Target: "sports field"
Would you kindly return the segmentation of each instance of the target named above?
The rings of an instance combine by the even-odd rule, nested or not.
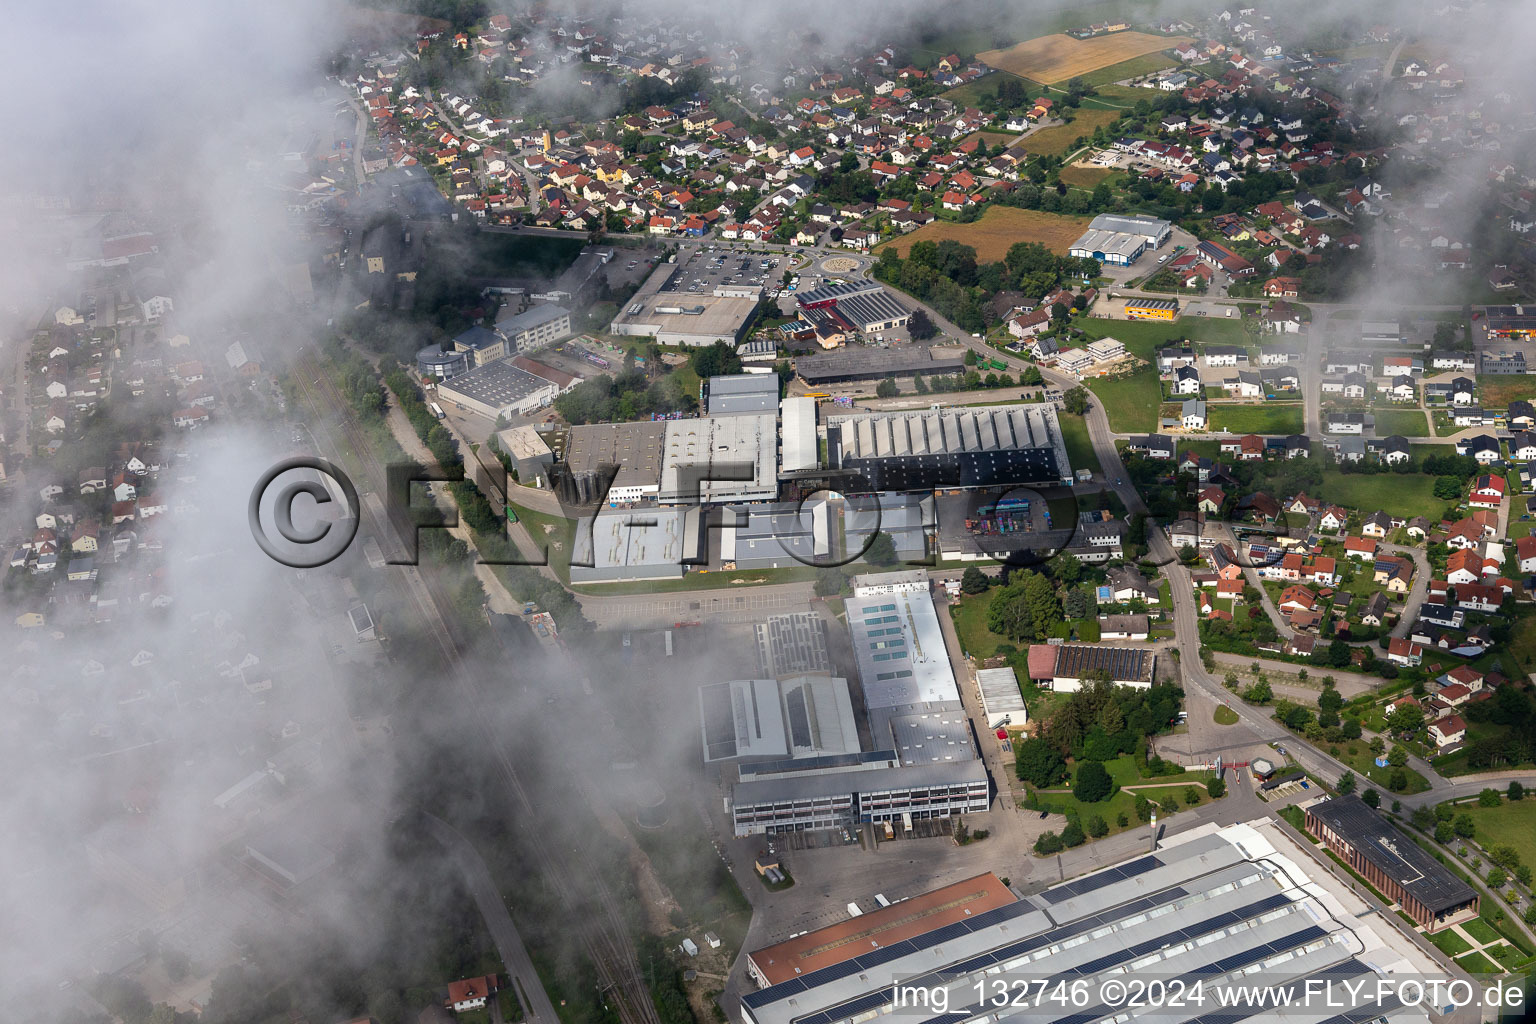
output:
[[[1039,242],[1058,254],[1066,254],[1071,243],[1081,235],[1090,221],[1090,217],[1065,215],[993,205],[978,220],[968,223],[935,220],[917,230],[886,243],[905,256],[914,241],[955,240],[975,248],[978,261],[983,263],[1001,260],[1012,245],[1018,242]]]
[[[1190,43],[1189,37],[1160,36],[1127,31],[1080,40],[1061,34],[1047,35],[1016,44],[1006,49],[982,51],[977,58],[993,67],[1046,84],[1058,83],[1148,54]]]

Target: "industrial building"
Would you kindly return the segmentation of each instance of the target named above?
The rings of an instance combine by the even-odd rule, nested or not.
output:
[[[521,369],[502,359],[482,364],[438,385],[437,392],[440,402],[481,415],[493,420],[501,416],[519,416],[528,415],[551,404],[560,391],[559,385]]]
[[[472,367],[478,367],[504,358],[508,353],[505,337],[498,331],[477,325],[468,329],[453,339],[455,351],[463,353]]]
[[[1404,1004],[1392,987],[1374,983],[1380,976],[1444,976],[1432,960],[1324,871],[1272,821],[1262,820],[1223,827],[1208,823],[1167,840],[1153,852],[1056,885],[1025,898],[945,918],[916,911],[890,916],[907,922],[901,931],[882,931],[885,915],[862,915],[832,933],[815,933],[749,954],[749,972],[764,988],[745,994],[740,1005],[743,1024],[831,1024],[881,1018],[957,1022],[1032,1017],[1061,1024],[1155,1019],[1212,1022],[1286,1020],[1306,1024],[1428,1022],[1425,1006]],[[1100,1000],[1113,989],[1103,983],[1139,975],[1166,983],[1169,991],[1213,991],[1213,985],[1253,985],[1254,1005],[1190,1006],[1174,1009],[1162,999],[1142,1010]],[[1002,1009],[996,1001],[996,980],[1010,1002],[1017,995],[1082,990],[1088,1002],[1031,1002],[1029,1010]],[[1321,981],[1363,981],[1358,999],[1325,1005]],[[923,991],[924,1005],[899,1004],[903,992]],[[940,906],[965,902],[964,889],[944,895]],[[1289,994],[1295,998],[1283,1009],[1273,1003]]]
[[[575,503],[584,504],[603,501],[613,506],[631,504],[655,497],[659,492],[665,423],[640,421],[620,423],[576,425],[567,432],[564,454],[565,471],[572,491],[564,497]]]
[[[434,345],[419,350],[416,355],[416,366],[419,374],[423,377],[434,377],[445,379],[465,373],[470,369],[470,358],[467,353],[456,349],[448,351],[443,350],[440,346]]]
[[[820,467],[819,448],[817,430],[817,408],[815,399],[800,397],[784,398],[779,404],[780,442],[780,476],[817,471]]]
[[[663,504],[721,503],[771,501],[777,497],[778,423],[774,413],[703,417],[668,421],[664,425],[662,465],[658,499]]]
[[[888,746],[895,750],[901,765],[909,767],[929,764],[963,762],[976,759],[978,755],[976,744],[967,714],[963,707],[932,708],[903,714],[872,716],[880,729],[874,735],[874,745],[882,748]]]
[[[935,347],[920,345],[907,345],[886,348],[854,345],[833,351],[796,358],[795,373],[809,386],[819,386],[841,382],[897,377],[951,375],[965,372],[964,349],[953,347]]]
[[[569,337],[572,333],[570,310],[553,303],[534,306],[520,313],[509,313],[511,306],[504,307],[496,323],[497,330],[505,339],[509,351],[514,354],[533,352]]]
[[[846,330],[878,335],[904,326],[910,321],[911,313],[876,281],[856,281],[827,285],[796,294],[796,304],[813,324],[821,317],[831,317]]]
[[[501,430],[495,436],[502,451],[510,457],[520,483],[527,484],[548,480],[548,467],[554,463],[553,452],[545,436],[534,425],[525,425]]]
[[[1147,689],[1153,684],[1156,654],[1146,649],[1118,647],[1101,644],[1091,645],[1069,644],[1056,645],[1034,644],[1029,647],[1028,668],[1031,679],[1042,684],[1049,684],[1056,692],[1074,692],[1080,690],[1086,677],[1099,672],[1107,673],[1112,684]]]
[[[1478,916],[1479,898],[1475,890],[1389,822],[1385,816],[1354,795],[1320,801],[1305,807],[1306,830],[1321,840],[1336,855],[1429,932]]]
[[[720,559],[723,564],[733,564],[737,569],[788,568],[810,564],[826,564],[835,534],[831,505],[825,500],[811,500],[803,503],[793,502],[730,506],[726,508],[720,536]]]
[[[928,705],[959,705],[960,697],[932,599],[927,590],[911,590],[847,599],[845,608],[865,702],[872,716],[878,711],[901,708],[919,709]]]
[[[1094,259],[1106,264],[1126,266],[1135,262],[1147,249],[1160,247],[1170,239],[1172,224],[1168,221],[1144,215],[1102,214],[1093,218],[1087,230],[1069,247],[1069,255],[1079,258]]]
[[[827,629],[825,621],[815,612],[798,612],[771,616],[755,627],[760,670],[763,675],[776,678],[798,674],[831,672],[831,662],[827,644]]]
[[[865,550],[876,532],[890,536],[899,560],[911,562],[926,560],[935,549],[938,526],[935,500],[931,494],[878,492],[867,496],[851,495],[845,499],[843,520],[846,549],[849,554]]]
[[[747,954],[747,972],[759,987],[765,988],[844,963],[873,948],[892,947],[902,942],[1016,902],[1017,897],[994,873],[986,873],[926,892],[833,925],[800,934],[778,943],[755,950]]]
[[[860,745],[847,679],[819,674],[806,674],[779,680],[770,678],[733,680],[701,686],[699,696],[704,761],[708,763],[740,759],[798,759],[859,753]]]
[[[681,578],[688,564],[701,564],[704,559],[704,536],[702,510],[698,507],[652,508],[626,510],[603,507],[594,516],[577,521],[570,566],[571,583],[598,583]]]
[[[1017,405],[916,411],[864,412],[828,418],[829,461],[834,468],[860,472],[875,491],[900,491],[995,487],[1022,484],[1072,485],[1073,476],[1055,408],[1049,405]]]
[[[861,574],[852,578],[850,584],[854,596],[859,598],[904,593],[931,593],[931,584],[927,570],[922,567],[909,570]]]
[[[1010,667],[977,670],[977,681],[983,709],[989,728],[994,730],[1007,726],[1022,727],[1028,722],[1027,710],[1015,670]]]
[[[1179,306],[1177,299],[1162,299],[1143,298],[1126,300],[1124,311],[1127,317],[1133,319],[1150,319],[1172,321],[1178,317]]]
[[[903,766],[894,749],[864,753],[743,765],[728,801],[735,836],[839,828],[869,822],[936,819],[987,811],[991,793],[985,767],[979,759]]]
[[[744,339],[762,293],[761,283],[735,283],[716,274],[709,275],[707,280],[689,281],[691,260],[686,264],[661,263],[643,286],[615,318],[609,332],[622,336],[653,336],[662,344],[705,346],[720,341],[736,345]]]
[[[1527,340],[1536,336],[1536,304],[1527,309],[1524,305],[1490,305],[1483,307],[1487,335],[1492,338]]]
[[[773,412],[779,407],[779,377],[772,373],[712,376],[703,383],[701,405],[707,415],[718,416],[768,412]]]

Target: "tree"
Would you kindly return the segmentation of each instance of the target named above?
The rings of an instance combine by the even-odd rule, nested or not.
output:
[[[877,383],[876,388],[876,396],[882,398],[889,398],[896,397],[900,391],[894,379],[890,378],[884,378]]]
[[[1061,835],[1061,840],[1066,847],[1073,848],[1080,846],[1086,841],[1086,836],[1082,827],[1076,820],[1068,822]]]
[[[1356,718],[1345,718],[1342,722],[1341,728],[1343,737],[1350,740],[1360,739],[1362,733],[1362,729],[1360,720]]]
[[[1406,769],[1400,767],[1391,769],[1388,781],[1388,787],[1394,792],[1404,792],[1408,788],[1409,782],[1409,778]]]
[[[1271,685],[1266,678],[1261,676],[1243,693],[1243,699],[1251,703],[1265,704],[1273,699],[1273,691]]]
[[[937,327],[924,309],[920,308],[914,310],[909,320],[908,329],[911,336],[914,340],[926,340],[934,337],[938,332]]]
[[[1507,874],[1503,868],[1496,866],[1490,869],[1486,877],[1486,881],[1489,886],[1494,889],[1498,889],[1505,885],[1508,879]]]
[[[970,566],[965,569],[962,575],[961,586],[962,592],[973,595],[983,593],[991,587],[993,581],[976,566]]]
[[[1080,385],[1067,390],[1063,396],[1063,407],[1065,411],[1074,415],[1082,416],[1086,413],[1088,402],[1088,392]]]
[[[1152,814],[1153,806],[1149,800],[1137,793],[1134,803],[1134,810],[1137,816],[1141,821],[1146,822],[1150,820]]]
[[[1064,847],[1061,839],[1054,831],[1047,831],[1038,837],[1034,845],[1034,852],[1039,855],[1047,855],[1060,852]]]
[[[1058,751],[1043,738],[1033,737],[1017,745],[1016,770],[1019,778],[1038,788],[1047,788],[1060,779],[1065,772],[1065,763]]]
[[[1083,571],[1082,565],[1077,557],[1066,551],[1063,551],[1050,561],[1049,566],[1050,572],[1058,581],[1067,586],[1071,586],[1075,584],[1081,579]]]
[[[1532,883],[1533,873],[1532,868],[1528,865],[1517,865],[1514,869],[1514,875],[1521,885],[1529,889]]]
[[[817,596],[826,597],[835,596],[841,592],[846,582],[846,578],[843,572],[837,567],[827,567],[819,570],[813,587],[814,592]]]
[[[1372,808],[1378,808],[1380,805],[1380,794],[1373,788],[1367,788],[1361,795],[1362,801]]]
[[[1226,784],[1223,777],[1218,776],[1207,783],[1206,788],[1210,796],[1214,799],[1220,798],[1224,796],[1226,791]]]
[[[1183,790],[1182,798],[1185,804],[1191,806],[1199,805],[1200,799],[1199,792],[1197,788],[1193,786],[1188,786]]]
[[[1101,762],[1089,760],[1079,765],[1073,789],[1073,796],[1082,803],[1094,803],[1107,799],[1113,791],[1113,783],[1107,771]]]
[[[1454,831],[1452,825],[1446,822],[1439,822],[1434,825],[1434,837],[1437,842],[1444,844],[1451,842],[1454,837]]]
[[[1476,831],[1474,819],[1468,814],[1464,813],[1456,816],[1452,826],[1456,836],[1466,839],[1474,838]]]
[[[1061,619],[1061,608],[1051,581],[1039,573],[1026,571],[1014,574],[1009,582],[994,595],[988,610],[988,626],[990,630],[1017,642],[1044,640],[1049,627]]]
[[[1387,755],[1388,764],[1394,767],[1405,767],[1408,761],[1408,753],[1405,748],[1399,745],[1394,745]]]
[[[1089,836],[1096,838],[1101,838],[1108,834],[1108,825],[1102,816],[1095,814],[1088,817],[1085,823],[1085,828]]]
[[[1342,774],[1336,786],[1337,791],[1341,796],[1353,793],[1356,787],[1356,778],[1352,772],[1347,771]]]
[[[1424,714],[1421,707],[1406,703],[1399,703],[1387,717],[1386,722],[1389,729],[1398,734],[1409,735],[1415,733],[1424,726]]]
[[[1458,478],[1447,476],[1438,477],[1433,488],[1433,496],[1439,499],[1450,501],[1459,499],[1462,495],[1462,483]]]
[[[1498,807],[1501,802],[1500,797],[1496,789],[1489,788],[1482,789],[1478,796],[1478,806],[1486,808]]]
[[[899,558],[894,542],[890,534],[884,531],[878,531],[873,538],[864,553],[865,560],[874,565],[884,567],[895,565]]]
[[[1158,806],[1160,811],[1166,816],[1171,816],[1177,812],[1179,808],[1178,802],[1171,793],[1160,801]]]
[[[1509,785],[1506,793],[1507,799],[1511,802],[1516,802],[1523,799],[1524,791],[1523,785],[1518,781],[1512,781]]]

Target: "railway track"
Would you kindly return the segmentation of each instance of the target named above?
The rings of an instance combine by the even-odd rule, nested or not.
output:
[[[579,922],[583,945],[594,964],[606,997],[613,1002],[623,1024],[662,1024],[641,973],[620,905],[603,881],[603,875],[580,848],[571,854],[550,850],[539,828],[525,830],[534,837],[534,848],[542,872],[570,912],[569,919]],[[540,813],[509,757],[502,737],[493,731],[491,716],[478,712],[491,703],[460,653],[465,640],[451,617],[452,604],[438,581],[415,566],[402,566],[403,573],[440,646],[452,677],[473,708],[474,728],[480,732],[480,749],[489,751],[513,801],[513,810],[529,821],[537,821]],[[354,422],[345,399],[312,355],[301,356],[297,379],[304,398],[319,417],[327,434],[326,412],[334,412],[342,432],[367,476],[358,490],[386,494],[385,473],[368,439]],[[595,897],[596,908],[584,908],[581,896]],[[386,524],[374,523],[376,533]]]

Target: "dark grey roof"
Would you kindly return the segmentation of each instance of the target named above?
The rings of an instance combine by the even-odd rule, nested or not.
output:
[[[1468,885],[1417,845],[1412,838],[1392,827],[1380,813],[1372,809],[1356,796],[1350,795],[1313,804],[1308,811],[1375,866],[1431,911],[1438,911],[1458,906],[1475,898],[1476,894]]]

